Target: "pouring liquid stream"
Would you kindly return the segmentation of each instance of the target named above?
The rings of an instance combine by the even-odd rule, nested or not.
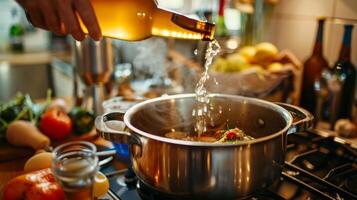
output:
[[[217,40],[212,40],[214,41],[209,42],[208,47],[205,54],[205,59],[206,61],[204,65],[204,70],[205,70],[199,80],[195,88],[196,99],[197,103],[196,109],[193,110],[192,114],[195,118],[196,120],[194,130],[198,137],[200,137],[203,132],[204,134],[207,130],[208,121],[211,117],[209,116],[211,115],[210,110],[210,101],[209,94],[210,94],[207,88],[207,82],[210,78],[209,73],[209,68],[211,65],[214,57],[219,53],[221,48]]]

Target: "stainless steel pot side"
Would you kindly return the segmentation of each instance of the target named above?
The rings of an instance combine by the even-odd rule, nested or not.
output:
[[[222,199],[246,196],[253,192],[268,186],[279,178],[284,163],[286,146],[286,134],[310,127],[314,117],[303,109],[286,104],[279,105],[258,99],[230,95],[212,94],[211,101],[215,115],[212,116],[215,127],[228,123],[229,127],[238,127],[257,139],[250,141],[245,141],[238,144],[219,144],[177,140],[163,137],[164,134],[173,130],[179,131],[192,132],[195,120],[192,115],[192,111],[195,107],[195,94],[184,94],[153,99],[142,102],[129,109],[124,116],[120,113],[108,113],[96,119],[96,128],[103,138],[113,141],[130,144],[133,168],[140,180],[150,187],[162,193],[179,197]],[[124,121],[128,131],[120,131],[109,128],[106,124],[115,120]]]

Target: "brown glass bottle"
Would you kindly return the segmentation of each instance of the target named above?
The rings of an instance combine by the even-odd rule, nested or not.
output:
[[[325,69],[328,69],[328,64],[326,60],[323,55],[323,30],[325,18],[320,18],[318,21],[318,29],[315,43],[312,55],[305,61],[304,66],[303,78],[301,92],[300,105],[314,114],[316,110],[316,94],[314,90],[314,83],[320,79],[322,71]]]
[[[214,35],[215,25],[210,23],[189,18],[180,14],[163,9],[158,7],[155,0],[91,0],[97,18],[102,31],[103,36],[124,40],[134,41],[138,40],[142,40],[152,36],[157,36],[178,38],[185,39],[208,40],[214,40]],[[83,32],[87,32],[86,28],[82,25]]]
[[[335,111],[335,119],[348,118],[352,118],[352,111],[354,98],[355,94],[356,76],[356,70],[350,59],[351,51],[351,45],[353,25],[344,25],[344,34],[339,56],[338,60],[334,66],[332,70],[332,75],[333,79],[337,80],[341,84],[341,88],[338,104],[333,106]]]

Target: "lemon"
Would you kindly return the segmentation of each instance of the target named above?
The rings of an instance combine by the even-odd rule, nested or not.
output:
[[[247,59],[239,54],[233,54],[228,56],[227,57],[227,67],[225,71],[226,72],[239,72],[244,70],[248,68],[249,67],[249,63],[248,63]]]
[[[283,69],[283,65],[281,63],[277,62],[274,62],[272,63],[267,66],[267,70],[271,72],[278,72],[282,70]]]
[[[241,48],[238,53],[240,53],[238,54],[246,58],[249,62],[252,61],[253,58],[256,53],[256,51],[255,47],[251,46],[245,46]]]
[[[94,179],[93,194],[96,197],[100,197],[104,195],[108,192],[109,188],[109,182],[106,176],[102,173],[98,171],[96,174]]]
[[[256,46],[256,52],[253,58],[253,62],[255,63],[259,63],[260,64],[265,65],[275,59],[279,52],[278,51],[277,47],[270,43],[265,42],[257,45]]]
[[[28,162],[25,163],[24,170],[25,172],[29,172],[52,167],[51,166],[52,160],[52,153],[48,152],[42,152],[37,154],[36,154],[26,161]]]
[[[218,58],[217,58],[214,62],[212,66],[213,71],[220,72],[225,72],[225,71],[227,68],[227,63],[226,59],[220,57]]]

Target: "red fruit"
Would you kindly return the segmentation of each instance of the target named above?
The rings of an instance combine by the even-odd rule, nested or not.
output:
[[[46,135],[50,138],[54,140],[60,140],[65,138],[71,134],[72,130],[72,123],[70,117],[64,112],[58,109],[52,109],[47,111],[46,111],[44,115],[42,117],[40,124],[40,130]]]
[[[236,133],[232,131],[228,132],[226,136],[227,140],[232,140],[236,139]]]
[[[59,184],[56,183],[53,175],[50,168],[41,170],[22,175],[15,178],[8,182],[4,188],[3,197],[2,195],[3,200],[18,200],[22,199],[39,200],[65,200],[65,196],[63,191]]]

